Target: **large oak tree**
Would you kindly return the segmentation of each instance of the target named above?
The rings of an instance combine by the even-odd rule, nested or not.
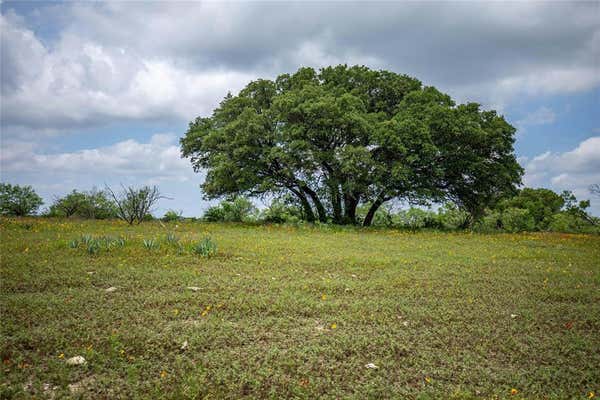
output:
[[[375,71],[363,66],[340,66],[320,69],[302,68],[295,73],[280,75],[275,81],[259,80],[249,83],[237,96],[227,95],[210,117],[199,117],[192,121],[181,143],[183,156],[189,157],[195,170],[206,170],[206,178],[202,186],[206,197],[213,198],[236,195],[250,196],[292,194],[303,208],[308,219],[341,223],[357,223],[356,210],[359,204],[369,204],[369,210],[363,223],[369,226],[377,209],[386,202],[395,199],[411,201],[452,201],[478,219],[485,207],[514,192],[523,172],[515,158],[513,148],[515,129],[494,111],[484,111],[475,103],[456,105],[451,98],[432,87],[425,87],[417,79],[387,71]]]

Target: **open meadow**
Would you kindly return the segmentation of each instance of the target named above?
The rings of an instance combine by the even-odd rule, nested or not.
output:
[[[315,226],[260,226],[190,222],[167,223],[147,222],[131,227],[122,222],[24,218],[1,218],[1,255],[2,375],[0,398],[240,398],[419,398],[475,398],[582,399],[599,395],[600,377],[600,236],[551,234],[492,234],[421,232]],[[208,236],[217,245],[217,253],[207,256],[193,246]],[[83,356],[85,365],[68,365],[68,359]]]

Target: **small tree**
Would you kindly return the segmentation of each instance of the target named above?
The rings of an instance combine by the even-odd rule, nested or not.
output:
[[[43,203],[41,197],[37,195],[31,186],[25,186],[13,185],[6,183],[0,183],[0,214],[5,215],[24,216],[36,213],[39,208]]]
[[[109,198],[106,192],[97,190],[95,188],[88,192],[79,192],[75,190],[61,198],[56,197],[48,212],[48,216],[68,217],[77,216],[81,218],[98,219],[104,219],[116,216],[116,212],[115,207]]]
[[[156,185],[152,187],[146,186],[139,189],[122,186],[122,193],[116,194],[111,188],[107,187],[107,190],[110,194],[116,207],[117,217],[125,221],[131,226],[135,221],[137,224],[141,223],[150,212],[158,200],[166,197],[161,195]]]
[[[61,198],[55,196],[54,202],[50,208],[50,215],[57,216],[66,217],[70,217],[80,213],[85,206],[87,201],[86,195],[84,193],[73,190],[72,192],[65,196]]]

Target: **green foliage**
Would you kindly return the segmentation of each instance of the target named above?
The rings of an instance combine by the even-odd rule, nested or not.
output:
[[[167,243],[172,244],[176,244],[179,242],[179,238],[172,232],[168,232],[165,238]]]
[[[572,233],[600,233],[600,228],[596,222],[596,224],[592,224],[587,220],[579,215],[571,212],[561,212],[552,216],[548,227],[550,231]]]
[[[502,216],[501,212],[493,210],[488,210],[482,218],[475,224],[474,229],[479,232],[487,233],[491,233],[500,231],[502,227],[502,223],[501,220]]]
[[[370,225],[374,226],[383,227],[389,227],[393,225],[393,211],[385,204],[377,208],[372,218],[372,221]],[[369,210],[372,206],[372,203],[367,203],[357,206],[357,218],[359,223],[363,224]]]
[[[438,216],[437,214],[438,224],[445,229],[450,230],[463,229],[467,227],[470,222],[470,214],[464,210],[461,209],[452,203],[445,203],[438,211]]]
[[[534,220],[534,226],[532,229],[546,230],[550,221],[552,216],[560,211],[565,203],[564,198],[551,190],[542,188],[536,189],[528,188],[524,188],[515,196],[500,202],[497,208],[502,211],[510,208],[514,208],[527,210],[529,214]]]
[[[182,211],[168,210],[164,215],[162,219],[165,222],[173,222],[181,220],[182,216]]]
[[[109,252],[115,248],[123,248],[126,244],[126,239],[121,236],[115,237],[106,235],[95,237],[89,234],[85,234],[80,237],[80,239],[74,239],[69,242],[69,247],[73,249],[83,247],[89,255],[96,255],[103,251]]]
[[[561,232],[593,232],[598,231],[598,219],[589,215],[586,210],[590,205],[589,201],[578,201],[572,192],[568,191],[558,194],[548,189],[538,189],[524,188],[515,196],[499,202],[494,209],[488,211],[482,222],[478,225],[477,229],[485,231],[500,230],[511,232],[545,230]]]
[[[425,228],[430,228],[435,229],[440,227],[436,213],[429,210],[424,210],[419,208],[411,207],[410,209],[401,211],[393,216],[393,223],[395,227],[406,229],[415,230]]]
[[[261,212],[260,219],[261,221],[267,223],[275,223],[279,224],[284,223],[295,223],[299,222],[302,218],[302,210],[295,206],[288,204],[281,200],[274,200],[266,209]]]
[[[210,239],[212,238],[206,237],[199,242],[193,245],[192,249],[194,253],[204,257],[211,257],[216,255],[217,250],[217,246],[215,242]]]
[[[203,216],[203,219],[209,222],[216,222],[223,221],[225,220],[225,216],[223,208],[220,206],[210,206],[205,212]]]
[[[219,205],[208,208],[203,217],[207,221],[214,222],[218,221],[231,222],[247,222],[255,219],[255,215],[257,211],[256,207],[248,199],[241,197],[237,197],[231,201],[222,201]]]
[[[143,239],[143,247],[147,250],[155,250],[159,248],[160,246],[157,240],[153,238],[151,239]]]
[[[515,232],[532,231],[535,229],[536,225],[534,217],[530,214],[529,210],[525,209],[511,207],[502,211],[500,220],[502,228],[506,231],[513,233]]]
[[[23,216],[35,214],[39,208],[43,203],[42,199],[37,195],[31,186],[25,186],[13,185],[6,183],[0,183],[0,215],[19,216]]]
[[[80,218],[93,219],[101,219],[114,218],[117,216],[115,206],[108,197],[107,192],[94,190],[87,192],[80,192],[75,190],[61,198],[56,198],[48,211],[47,216],[56,217],[70,217],[75,216]]]
[[[210,117],[198,117],[189,124],[189,129],[181,140],[182,156],[189,157],[195,170],[208,171],[202,188],[208,199],[228,196],[287,195],[295,197],[306,220],[354,225],[358,221],[357,208],[368,204],[369,208],[362,219],[364,225],[371,225],[380,206],[387,201],[424,199],[454,202],[475,217],[481,217],[484,208],[513,193],[522,173],[513,153],[514,128],[495,112],[481,110],[479,104],[456,105],[450,97],[431,87],[424,87],[417,79],[387,71],[373,71],[366,67],[341,65],[317,70],[302,68],[295,73],[281,75],[274,81],[261,79],[250,83],[236,96],[227,95]],[[206,218],[210,220],[228,220],[226,210],[210,209]]]

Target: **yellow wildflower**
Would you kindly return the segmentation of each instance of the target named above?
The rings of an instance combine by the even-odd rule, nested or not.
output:
[[[331,329],[336,329],[337,328],[337,324],[335,323],[334,322],[331,326]]]
[[[518,394],[519,391],[517,389],[513,388],[512,388],[510,392],[512,394],[510,395],[514,395]]]

